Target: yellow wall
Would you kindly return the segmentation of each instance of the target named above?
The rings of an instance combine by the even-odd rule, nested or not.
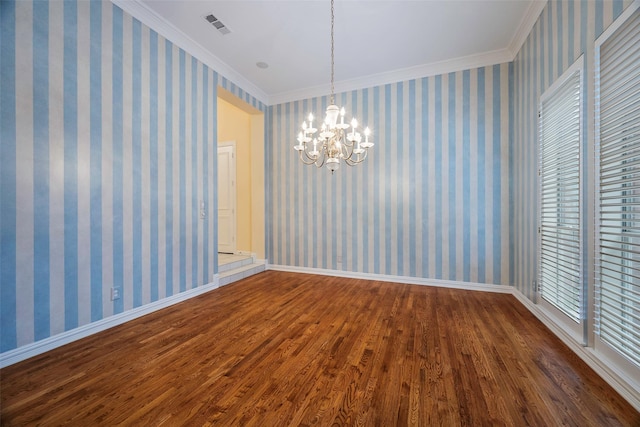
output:
[[[221,88],[218,88],[218,144],[235,140],[236,154],[236,250],[254,252],[259,259],[264,259],[265,255],[264,196],[264,114]]]
[[[223,99],[218,98],[218,142],[221,146],[224,142],[235,141],[236,147],[236,249],[242,251],[251,251],[251,214],[252,210],[251,199],[251,116]]]

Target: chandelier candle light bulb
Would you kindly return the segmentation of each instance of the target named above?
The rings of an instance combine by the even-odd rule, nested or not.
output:
[[[331,0],[331,91],[330,104],[326,110],[324,121],[321,126],[318,136],[313,136],[317,132],[312,123],[314,116],[310,112],[308,116],[308,126],[305,120],[302,124],[302,129],[297,138],[298,144],[293,147],[299,152],[300,160],[307,165],[314,165],[320,168],[326,164],[328,168],[332,173],[339,168],[341,158],[347,165],[352,166],[363,162],[367,157],[368,149],[375,145],[368,139],[371,133],[368,127],[364,130],[366,140],[362,143],[362,136],[357,130],[359,121],[354,117],[351,122],[352,132],[346,133],[349,125],[344,122],[346,112],[344,107],[340,108],[335,104],[334,87],[334,0]],[[308,151],[307,143],[313,141],[313,151]],[[340,123],[337,122],[340,115]]]

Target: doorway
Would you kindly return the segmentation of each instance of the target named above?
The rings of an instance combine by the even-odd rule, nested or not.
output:
[[[219,176],[225,170],[231,167],[229,161],[235,163],[235,172],[230,174],[235,197],[234,225],[225,217],[218,219],[218,252],[232,252],[238,254],[254,254],[257,259],[265,259],[265,173],[264,160],[265,128],[263,112],[219,86],[217,104],[217,139],[219,148],[231,145],[235,148],[231,158],[219,159]],[[222,198],[232,197],[224,189],[219,189],[218,205],[221,209],[225,203],[233,203]],[[235,242],[229,244],[232,234],[235,234]],[[219,177],[219,182],[223,182],[225,178]],[[223,141],[233,142],[234,144],[228,144]]]

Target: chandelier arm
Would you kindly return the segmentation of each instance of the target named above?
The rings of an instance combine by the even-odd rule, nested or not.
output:
[[[343,155],[343,159],[349,159],[351,158],[353,154],[353,150],[352,146],[349,146],[345,144],[344,143],[341,147],[341,148]]]
[[[353,160],[354,156],[353,149],[354,151],[355,147],[353,143],[352,145],[348,146],[343,145],[342,147],[344,150],[344,154],[343,158],[346,162],[348,160],[354,163],[361,163],[358,161]]]
[[[349,147],[353,147],[353,142],[348,140],[346,132],[343,132],[342,143],[344,145]]]
[[[306,145],[305,143],[304,150],[300,151],[300,160],[306,165],[311,165],[315,163],[317,163],[320,158],[320,153],[322,153],[322,156],[325,156],[325,152],[324,145],[321,149],[317,156],[313,156],[309,155],[309,152]],[[303,151],[304,153],[304,157],[308,158],[305,162],[305,160],[302,156]]]
[[[318,160],[320,160],[320,159],[319,157],[314,163],[317,168],[322,168],[322,166],[324,166],[326,159],[327,156],[323,154],[322,158],[321,159],[322,161],[318,164]]]
[[[353,166],[357,164],[361,163],[366,159],[368,152],[368,150],[365,150],[365,151],[358,160],[353,160],[353,153],[347,158],[345,158],[345,164],[346,162],[349,166]]]
[[[310,165],[316,163],[318,159],[317,158],[315,159],[309,155],[305,146],[305,149],[299,152],[300,160],[306,165]],[[306,157],[307,160],[306,161],[304,157]],[[303,154],[304,152],[304,156],[303,158]]]

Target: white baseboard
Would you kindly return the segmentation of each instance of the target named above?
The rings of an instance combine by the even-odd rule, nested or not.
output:
[[[339,270],[300,267],[281,265],[267,264],[267,270],[313,274],[320,275],[381,281],[399,283],[441,287],[458,289],[479,291],[501,293],[511,293],[511,286],[456,281],[403,276],[355,272]]]
[[[181,302],[218,288],[218,283],[217,278],[214,282],[200,287],[194,288],[148,304],[90,323],[56,335],[0,354],[0,369],[54,349],[77,340],[81,339],[113,327]]]
[[[640,390],[627,382],[623,376],[618,374],[603,362],[602,359],[592,347],[586,347],[581,344],[554,322],[550,316],[549,316],[516,288],[512,287],[512,294],[555,335],[591,368],[606,382],[613,388],[637,410],[640,411]]]

